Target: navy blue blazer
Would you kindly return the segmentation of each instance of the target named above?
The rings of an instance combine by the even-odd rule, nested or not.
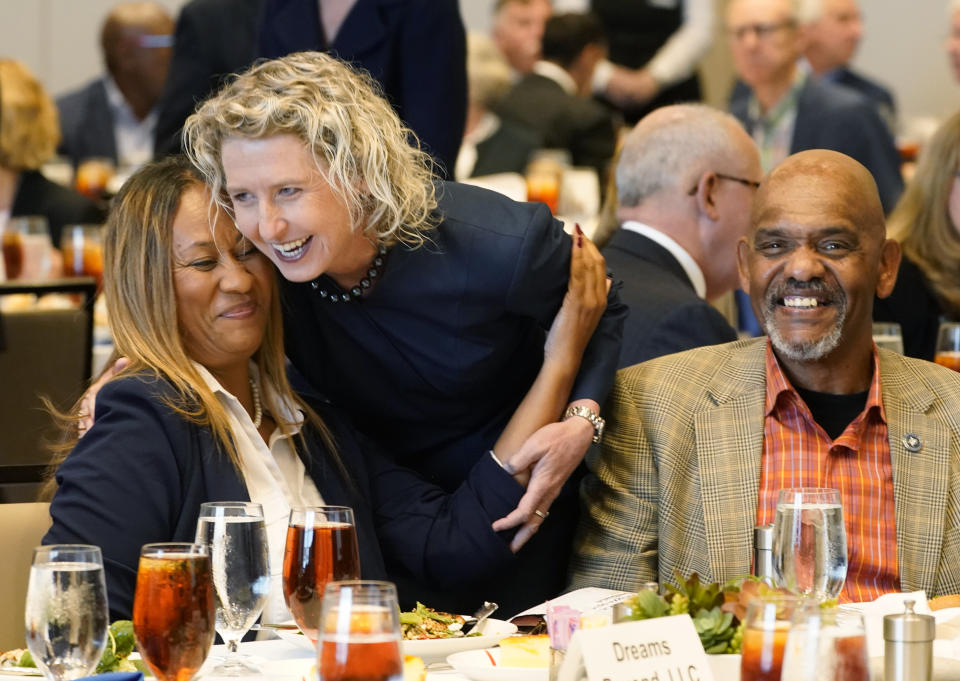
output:
[[[903,180],[900,170],[900,158],[892,135],[873,103],[850,89],[826,82],[822,79],[807,78],[798,98],[796,119],[790,153],[813,149],[828,149],[846,154],[863,164],[874,176],[885,212],[891,212],[903,189]],[[731,100],[730,109],[751,134],[755,122],[748,117],[749,87],[745,96],[738,96]]]
[[[165,381],[139,376],[110,381],[98,394],[94,424],[55,473],[59,488],[50,507],[53,524],[42,543],[88,543],[102,547],[111,618],[130,618],[141,545],[161,541],[193,541],[201,502],[250,499],[241,476],[212,440],[209,431],[185,420],[162,401],[173,392]],[[516,507],[523,489],[489,457],[481,457],[462,486],[449,496],[412,473],[387,461],[370,442],[359,436],[342,414],[328,405],[317,405],[326,424],[331,428],[350,481],[344,479],[314,433],[307,431],[308,451],[300,456],[326,504],[352,506],[355,513],[363,578],[385,578],[384,557],[397,561],[422,578],[483,601],[477,582],[510,566],[514,558],[508,547],[509,533],[499,537],[489,525]],[[399,594],[405,606],[411,605],[415,594]]]
[[[115,136],[113,115],[108,102],[104,80],[100,78],[77,90],[68,93],[57,99],[62,139],[56,152],[60,155],[69,158],[75,167],[85,159],[96,157],[108,158],[116,164],[118,160]]]
[[[177,152],[180,147],[179,130],[197,104],[218,88],[225,75],[244,70],[256,57],[275,57],[302,50],[324,50],[367,70],[382,86],[383,92],[405,123],[416,133],[426,150],[452,174],[466,119],[466,40],[457,0],[358,0],[341,26],[332,45],[325,45],[318,20],[316,0],[193,0],[184,6],[177,21],[175,49],[161,105],[157,129],[157,150],[162,153]]]
[[[619,228],[602,251],[608,266],[622,282],[621,296],[630,311],[624,326],[624,338],[618,366],[622,368],[664,355],[702,346],[723,343],[737,339],[737,334],[719,311],[697,295],[691,282],[680,264],[670,252],[652,240],[638,233]]]

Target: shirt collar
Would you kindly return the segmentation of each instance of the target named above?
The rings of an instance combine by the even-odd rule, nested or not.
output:
[[[706,295],[706,281],[701,269],[693,258],[680,244],[664,233],[651,226],[635,221],[628,221],[621,223],[621,228],[637,233],[648,238],[664,248],[678,261],[688,278],[698,296],[703,300]]]
[[[767,128],[773,128],[786,115],[795,110],[799,94],[807,80],[810,70],[799,65],[795,70],[793,83],[790,88],[772,108],[765,113],[761,112],[760,105],[752,89],[748,105],[747,115],[749,119],[757,122]]]
[[[568,95],[577,96],[577,87],[575,82],[568,72],[558,65],[548,61],[540,60],[535,63],[532,69],[534,73],[549,79],[557,83]]]
[[[149,126],[154,124],[158,116],[157,106],[153,107],[143,121],[139,121],[112,77],[108,73],[103,75],[103,81],[108,104],[113,114],[115,120],[126,121],[139,125],[141,124]]]
[[[799,404],[803,404],[802,400],[782,370],[774,352],[769,338],[766,345],[766,395],[764,412],[766,416],[771,416],[776,409],[781,395],[791,395]],[[882,401],[880,366],[876,345],[872,347],[872,359],[873,371],[867,399],[863,412],[867,412],[875,408],[881,421],[886,422]]]
[[[499,117],[495,114],[491,112],[486,112],[474,129],[469,132],[464,134],[464,143],[477,145],[486,140],[496,133],[500,126],[501,122]]]
[[[269,403],[275,412],[276,420],[293,426],[291,434],[298,432],[304,421],[304,414],[293,404],[281,397],[275,386],[267,379],[261,380],[260,368],[251,360],[250,365],[250,374],[252,379],[260,385],[264,403]],[[203,379],[208,388],[223,401],[240,405],[239,400],[232,394],[225,389],[207,368],[194,361],[193,365]]]

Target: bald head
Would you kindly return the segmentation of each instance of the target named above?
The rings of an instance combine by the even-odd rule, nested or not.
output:
[[[837,211],[846,216],[867,234],[881,241],[885,238],[885,218],[876,183],[867,168],[847,155],[834,151],[818,149],[795,153],[777,166],[763,181],[754,202],[751,223],[753,229],[776,218],[789,217],[789,212],[794,210],[801,213]]]

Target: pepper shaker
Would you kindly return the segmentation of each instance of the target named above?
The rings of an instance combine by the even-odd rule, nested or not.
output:
[[[885,658],[884,677],[885,681],[931,681],[932,675],[933,643],[935,635],[935,618],[929,615],[914,613],[915,600],[908,599],[904,601],[905,613],[885,616],[883,620],[885,647]]]
[[[758,577],[772,585],[774,582],[772,549],[773,549],[774,534],[773,525],[759,525],[755,527],[754,534],[754,551],[753,572],[754,576]]]

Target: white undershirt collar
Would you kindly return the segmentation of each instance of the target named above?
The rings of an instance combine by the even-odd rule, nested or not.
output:
[[[535,63],[532,70],[535,73],[556,82],[568,95],[577,96],[577,87],[575,82],[568,72],[558,65],[549,61],[540,60]]]
[[[694,288],[695,292],[701,299],[705,299],[706,293],[706,282],[701,269],[693,258],[682,246],[669,236],[655,228],[637,221],[626,221],[621,224],[621,229],[632,231],[648,238],[664,248],[678,261]]]

